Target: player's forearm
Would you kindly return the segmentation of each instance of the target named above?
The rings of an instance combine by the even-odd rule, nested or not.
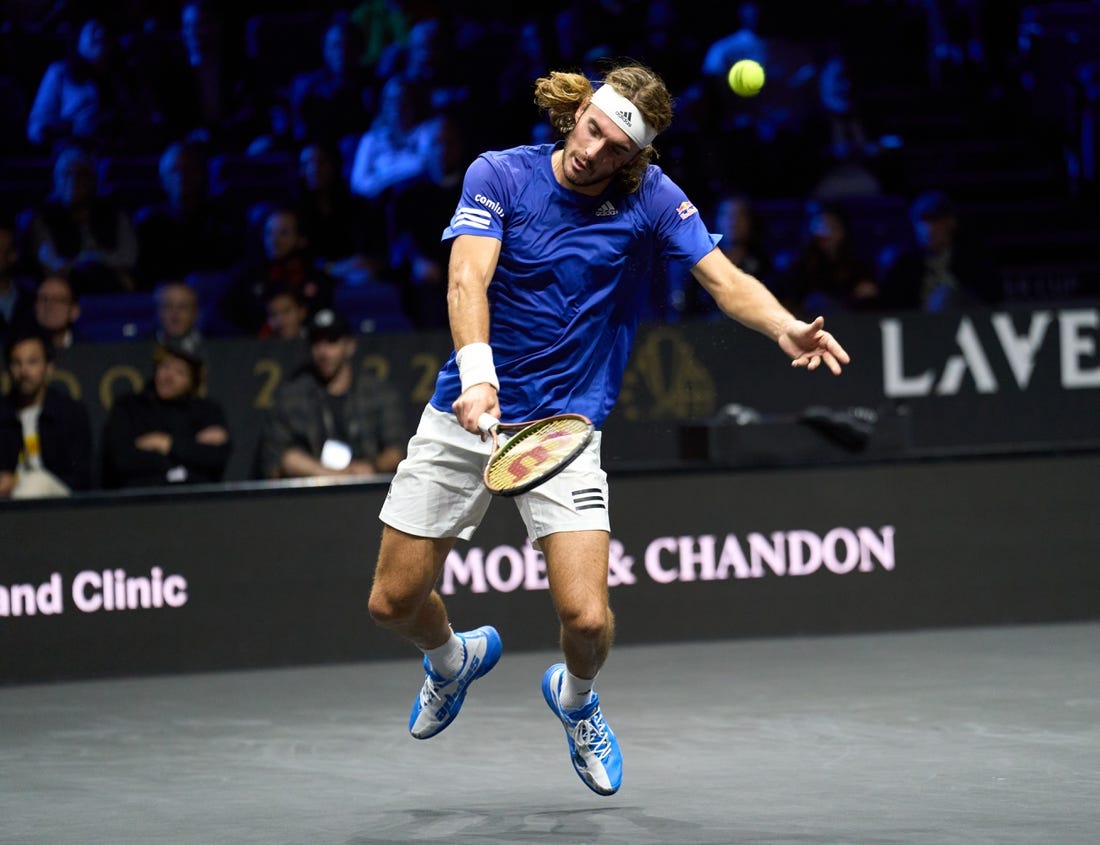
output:
[[[487,291],[492,278],[500,251],[500,241],[492,238],[465,235],[456,238],[452,248],[448,272],[448,290],[447,297],[450,327],[456,350],[470,343],[489,343],[489,308]]]
[[[761,281],[735,267],[720,251],[715,250],[694,267],[695,278],[708,290],[723,313],[748,327],[776,340],[780,337],[795,318]]]
[[[760,281],[744,273],[738,282],[733,294],[729,297],[727,305],[721,302],[717,303],[727,315],[741,323],[777,341],[795,318]]]

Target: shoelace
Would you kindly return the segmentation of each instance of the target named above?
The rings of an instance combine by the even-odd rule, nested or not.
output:
[[[591,717],[576,723],[572,730],[572,735],[576,746],[592,753],[602,762],[606,760],[611,750],[611,745],[601,711],[597,710]]]
[[[439,692],[440,687],[447,682],[440,680],[438,687],[435,678],[428,674],[421,690],[420,697],[421,707],[427,707],[432,700],[442,701],[443,699]]]
[[[449,684],[454,683],[466,668],[468,650],[464,641],[463,646],[463,664],[458,676],[450,679],[445,679],[435,674],[434,670],[428,672],[420,693],[420,702],[422,707],[427,707],[431,700],[446,701],[445,697],[441,695],[439,690]]]

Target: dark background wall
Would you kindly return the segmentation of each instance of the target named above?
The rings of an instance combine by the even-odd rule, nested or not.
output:
[[[790,369],[773,343],[732,322],[646,325],[641,331],[625,376],[620,400],[606,427],[605,459],[612,468],[673,463],[692,457],[731,464],[785,464],[856,459],[1100,447],[1100,309],[1093,302],[1044,307],[1019,306],[945,314],[835,315],[828,324],[852,356],[852,365],[839,377]],[[276,387],[307,359],[304,344],[266,340],[213,340],[208,394],[224,404],[235,444],[226,480],[254,479],[253,462],[264,415]],[[404,398],[410,435],[433,389],[436,372],[452,349],[446,333],[367,334],[359,338],[359,366],[386,380]],[[97,435],[114,396],[138,388],[151,374],[152,343],[85,345],[59,355],[55,380],[88,403]],[[799,421],[802,413],[815,405],[846,414],[849,408],[863,408],[876,420],[866,450],[848,450]]]

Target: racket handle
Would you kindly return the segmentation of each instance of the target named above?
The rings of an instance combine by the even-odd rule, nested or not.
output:
[[[492,430],[501,422],[498,419],[487,413],[482,413],[478,419],[478,428],[487,435],[491,434]]]

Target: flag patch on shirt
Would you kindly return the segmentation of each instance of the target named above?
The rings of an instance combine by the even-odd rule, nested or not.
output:
[[[682,220],[685,220],[698,212],[696,208],[690,201],[686,200],[681,203],[677,209],[677,213]]]

